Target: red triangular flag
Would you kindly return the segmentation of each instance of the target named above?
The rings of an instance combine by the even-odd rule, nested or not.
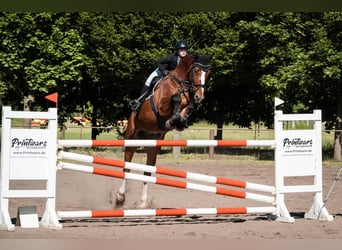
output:
[[[56,107],[57,107],[58,99],[58,92],[54,92],[56,93],[53,93],[49,95],[45,96],[45,100],[46,99],[48,100],[56,103]]]

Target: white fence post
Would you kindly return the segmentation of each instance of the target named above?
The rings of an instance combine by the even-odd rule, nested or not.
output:
[[[285,204],[284,197],[286,193],[290,193],[309,192],[314,193],[314,199],[313,204],[309,212],[305,214],[305,218],[332,221],[333,217],[331,216],[323,205],[322,188],[322,139],[321,116],[321,110],[316,110],[311,114],[283,114],[281,110],[275,110],[275,138],[276,142],[275,157],[275,180],[278,221],[290,222],[294,222],[294,218],[290,216]],[[284,185],[284,177],[303,177],[308,176],[313,177],[313,185]],[[285,130],[283,125],[285,122],[306,121],[313,121],[314,125],[313,129],[295,129]]]
[[[57,139],[56,141],[57,129],[57,108],[51,108],[46,112],[37,112],[11,111],[11,107],[2,107],[2,127],[1,150],[0,193],[0,206],[1,210],[0,223],[0,228],[8,230],[14,230],[15,228],[11,221],[8,208],[10,198],[46,198],[45,210],[40,222],[40,226],[59,229],[63,226],[59,222],[55,211],[56,181]],[[44,118],[48,120],[48,126],[46,129],[24,128],[12,128],[12,119],[16,118],[23,119],[39,119]],[[31,181],[46,181],[45,189],[34,190],[23,189],[25,190],[10,189],[10,180]]]

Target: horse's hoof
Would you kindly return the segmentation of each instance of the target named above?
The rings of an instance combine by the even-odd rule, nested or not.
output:
[[[171,124],[170,120],[167,120],[165,123],[165,128],[167,129],[171,129]]]
[[[145,202],[141,202],[137,207],[139,209],[145,209],[149,206],[148,205],[146,201]]]
[[[122,205],[124,203],[125,199],[125,194],[120,194],[122,193],[117,192],[116,197],[116,205]]]
[[[181,131],[182,131],[186,128],[188,128],[188,123],[187,119],[183,118],[182,118],[177,122],[176,126],[176,130]]]
[[[180,124],[177,124],[175,129],[178,131],[185,131],[183,130],[187,127],[185,126],[184,125],[179,123]]]

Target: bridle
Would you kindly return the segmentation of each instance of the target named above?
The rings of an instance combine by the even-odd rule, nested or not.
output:
[[[195,92],[198,88],[205,88],[205,79],[204,79],[200,79],[203,80],[203,83],[195,83],[194,77],[194,73],[193,72],[195,69],[197,67],[201,69],[202,74],[201,78],[203,77],[204,78],[207,71],[208,72],[210,68],[210,65],[204,65],[200,63],[194,62],[191,68],[191,70],[192,72],[190,81],[192,86]]]
[[[190,76],[190,80],[189,81],[187,80],[180,79],[172,74],[167,75],[179,86],[185,85],[184,86],[187,88],[178,88],[179,92],[182,93],[187,92],[191,93],[195,92],[200,88],[205,88],[205,83],[203,80],[204,83],[195,83],[194,75],[194,71],[196,67],[200,68],[202,72],[206,72],[205,73],[210,69],[210,65],[205,65],[198,63],[193,63],[191,68],[190,71],[192,72]]]
[[[210,65],[204,65],[196,62],[192,64],[190,71],[190,80],[186,80],[180,79],[174,75],[172,73],[167,75],[164,79],[169,78],[177,85],[179,94],[183,95],[186,99],[186,106],[188,106],[192,108],[190,109],[194,109],[194,94],[199,88],[203,88],[205,87],[205,83],[203,78],[205,77],[206,73],[210,68]],[[162,117],[161,116],[157,110],[156,105],[153,98],[150,98],[150,101],[151,107],[153,111],[157,118],[158,123],[161,128],[165,129],[165,124],[166,120]],[[195,83],[194,75],[194,71],[196,67],[200,67],[202,74],[201,79],[203,83]],[[186,95],[186,93],[187,92],[190,94]]]

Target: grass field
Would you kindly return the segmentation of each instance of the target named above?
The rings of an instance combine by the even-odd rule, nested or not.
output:
[[[274,130],[263,127],[257,128],[258,127],[246,128],[240,128],[236,126],[224,126],[222,130],[222,139],[227,140],[234,140],[238,139],[247,140],[269,140],[274,139]],[[181,139],[197,140],[200,139],[210,139],[210,134],[216,135],[216,126],[202,122],[194,124],[187,129],[180,133]],[[72,124],[67,124],[66,129],[63,133],[60,130],[58,137],[68,139],[91,139],[91,128],[86,126],[84,127],[76,126]],[[329,159],[333,151],[333,147],[334,133],[327,133],[323,131],[322,134],[322,145],[324,154],[323,159]],[[97,136],[97,139],[118,139],[118,134],[115,128],[114,129],[104,132]],[[300,129],[311,128],[312,124],[297,123],[294,128]],[[166,139],[173,139],[174,135],[174,131],[170,131],[166,136]],[[199,149],[201,150],[196,150],[196,152],[207,152],[207,150]],[[171,150],[170,148],[164,147],[165,150]],[[182,150],[185,152],[187,150]]]
[[[274,130],[263,127],[252,126],[251,128],[241,128],[231,125],[229,126],[224,126],[222,130],[222,139],[227,140],[269,140],[274,139]],[[181,139],[197,140],[200,139],[210,139],[210,135],[216,135],[216,126],[213,124],[208,124],[205,122],[199,122],[180,133]],[[58,132],[58,139],[91,139],[91,128],[88,124],[84,127],[69,123],[65,123],[65,130],[59,129]],[[327,133],[322,130],[322,136],[323,158],[327,161],[332,156],[333,148],[334,133]],[[118,139],[119,135],[114,127],[107,132],[103,132],[96,137],[100,140],[105,139]],[[302,129],[311,128],[313,124],[308,124],[301,122],[303,123],[298,123],[292,128]],[[174,135],[174,131],[170,131],[166,136],[166,139],[173,139]],[[14,126],[19,126],[24,123],[21,121],[14,121]],[[206,152],[209,150],[197,149],[193,152]],[[171,148],[164,147],[163,149],[167,151],[171,151]],[[183,150],[185,153],[190,151]],[[292,124],[288,127],[291,128]],[[35,127],[39,129],[39,126]]]
[[[224,126],[222,130],[222,139],[227,140],[243,139],[250,140],[267,140],[274,139],[274,130],[263,127],[259,128],[240,128],[236,126],[231,125],[229,126]],[[216,135],[216,126],[202,122],[194,124],[187,129],[181,132],[181,138],[194,140],[199,139],[210,139],[210,131]],[[66,124],[66,129],[64,132],[64,137],[62,131],[59,131],[58,138],[73,139],[91,139],[91,127],[87,126],[83,127],[72,124]],[[332,149],[333,147],[334,133],[327,133],[323,131],[322,134],[322,140],[323,150]],[[114,129],[104,132],[97,136],[97,139],[118,139],[118,134],[115,128]],[[166,135],[166,139],[173,139],[174,134],[172,130]],[[295,127],[301,129],[305,129],[306,125],[300,124]]]

